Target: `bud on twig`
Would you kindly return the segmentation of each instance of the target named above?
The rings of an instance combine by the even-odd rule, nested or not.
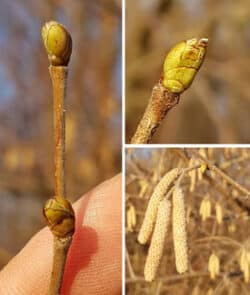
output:
[[[50,229],[54,235],[60,238],[65,238],[73,235],[75,226],[75,217],[73,209],[70,203],[67,199],[63,198],[53,198],[46,201],[43,211],[45,217],[47,221],[47,223]]]
[[[164,64],[163,84],[170,92],[175,93],[181,93],[190,86],[197,72],[201,66],[204,60],[206,49],[208,43],[208,39],[204,38],[198,40],[195,38],[185,41],[181,42],[171,49],[166,58]]]
[[[70,35],[64,26],[54,21],[52,21],[45,23],[45,24],[42,28],[42,37],[48,56],[51,65],[56,66],[67,66],[69,62],[72,50],[72,40]]]

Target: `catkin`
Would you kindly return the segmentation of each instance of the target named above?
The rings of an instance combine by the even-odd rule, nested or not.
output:
[[[167,230],[170,217],[170,210],[171,204],[169,200],[165,199],[160,202],[159,207],[157,214],[156,222],[149,249],[145,264],[144,273],[145,280],[151,282],[155,278],[162,256],[164,248],[165,239],[167,234]]]
[[[133,232],[134,228],[136,225],[136,214],[135,209],[133,205],[130,205],[130,206],[127,211],[127,229],[129,232]]]
[[[149,201],[148,205],[142,225],[139,233],[138,238],[139,243],[144,244],[146,244],[150,237],[152,233],[156,218],[157,214],[157,209],[160,202],[164,197],[170,186],[173,182],[180,174],[182,170],[183,169],[175,168],[171,170],[170,170],[160,181],[155,188],[153,193]]]
[[[211,216],[211,203],[209,199],[210,198],[205,197],[202,201],[200,205],[199,213],[202,218],[202,221],[204,221]]]
[[[213,255],[210,255],[208,265],[208,270],[210,274],[210,277],[213,281],[219,273],[220,271],[220,264],[218,256],[215,255],[215,254],[211,254]]]
[[[195,190],[196,180],[196,170],[194,169],[190,171],[189,172],[190,180],[190,184],[189,191],[192,192]],[[189,162],[189,167],[191,167],[195,165],[195,161],[192,157]]]
[[[243,248],[241,253],[240,260],[240,268],[243,273],[244,277],[244,280],[247,284],[249,281],[249,265],[248,256],[248,252]]]
[[[222,224],[223,218],[222,206],[220,205],[221,204],[217,202],[215,206],[216,212],[216,220],[219,225]]]
[[[175,254],[175,258],[176,268],[178,273],[184,273],[188,268],[188,249],[187,242],[186,221],[185,206],[184,201],[184,197],[182,189],[180,187],[176,187],[174,190],[173,195],[173,217],[172,215],[173,221],[172,220],[173,230],[173,237]]]

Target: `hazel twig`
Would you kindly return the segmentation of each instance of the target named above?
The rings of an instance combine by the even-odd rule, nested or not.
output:
[[[195,151],[195,155],[199,160],[202,164],[202,162],[206,164],[209,169],[209,170],[213,171],[223,179],[229,184],[241,193],[245,195],[246,199],[249,199],[250,193],[250,191],[244,187],[234,180],[219,168],[203,157],[197,153]]]
[[[195,38],[178,43],[174,48],[172,48],[165,59],[162,78],[160,80],[153,88],[152,94],[147,107],[134,135],[131,140],[131,144],[138,144],[149,143],[157,129],[165,117],[169,110],[179,103],[180,94],[186,90],[191,84],[196,74],[203,62],[205,56],[208,39],[204,38],[198,40]]]
[[[66,199],[65,176],[65,107],[66,87],[68,68],[67,66],[70,58],[72,47],[72,43],[71,36],[63,26],[56,22],[52,21],[45,24],[42,29],[42,36],[50,64],[49,70],[53,88],[53,95],[54,105],[53,109],[54,123],[54,137],[55,179],[55,197],[47,201],[44,207],[44,213],[49,227],[54,237],[54,251],[52,271],[49,292],[50,295],[59,295],[62,284],[64,271],[68,250],[71,244],[75,228],[75,215],[70,202]]]

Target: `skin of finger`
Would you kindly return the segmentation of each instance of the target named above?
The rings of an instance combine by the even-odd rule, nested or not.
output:
[[[63,280],[62,295],[99,294],[121,294],[121,288],[121,206],[121,174],[105,182],[98,186],[81,198],[73,205],[76,213],[76,231],[68,256]],[[48,290],[53,256],[53,239],[49,230],[45,228],[35,235],[21,251],[18,255],[14,257],[0,273],[0,294],[13,295],[27,295],[31,294],[42,295],[48,294]]]

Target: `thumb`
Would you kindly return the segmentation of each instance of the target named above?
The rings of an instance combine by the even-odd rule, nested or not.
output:
[[[61,295],[100,294],[121,294],[121,174],[98,186],[77,201],[74,205],[76,216],[76,229],[72,243],[68,255],[65,269]],[[33,237],[17,256],[13,258],[5,268],[0,273],[0,294],[13,295],[27,295],[32,294],[41,295],[48,294],[50,277],[53,257],[53,238],[51,233],[46,227]]]

